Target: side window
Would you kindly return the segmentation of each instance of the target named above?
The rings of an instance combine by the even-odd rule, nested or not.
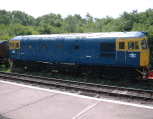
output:
[[[15,44],[13,42],[12,44],[12,48],[15,48]]]
[[[119,42],[119,49],[124,49],[125,47],[125,42]]]
[[[31,49],[31,45],[28,45],[28,49]]]
[[[45,49],[46,49],[46,45],[42,45],[42,48]]]
[[[128,49],[134,49],[134,42],[128,42]]]
[[[137,40],[135,43],[135,49],[139,49],[139,44]]]
[[[146,50],[147,48],[147,44],[145,39],[143,40],[141,40],[141,46],[143,50]]]
[[[62,45],[58,45],[57,47],[58,49],[62,49]]]
[[[74,48],[75,50],[79,50],[79,45],[75,45]]]
[[[115,59],[115,43],[100,43],[100,59]]]
[[[115,44],[113,43],[108,43],[108,45],[107,49],[108,47],[107,51],[110,52],[115,52]]]
[[[107,48],[106,43],[100,43],[100,52],[107,52]]]
[[[19,48],[19,43],[16,43],[16,48]]]
[[[113,43],[100,43],[100,52],[115,52],[115,44]]]

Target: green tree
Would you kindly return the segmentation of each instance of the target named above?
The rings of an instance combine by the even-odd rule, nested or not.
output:
[[[77,26],[76,21],[77,21],[76,17],[75,17],[71,15],[70,15],[66,17],[64,21],[66,23],[64,25],[65,27],[69,34],[70,33],[75,33],[76,31]]]
[[[34,30],[32,26],[26,26],[16,23],[18,24],[11,24],[13,23],[9,24],[9,26],[7,28],[7,32],[9,35],[10,36],[16,35],[14,36],[23,35],[29,35],[40,34],[38,32]]]
[[[18,23],[26,26],[29,25],[34,25],[35,24],[35,20],[34,17],[31,16],[23,12],[19,11],[12,11],[12,17],[11,15],[12,18],[10,22],[13,23]]]
[[[44,15],[40,17],[39,16],[36,20],[36,26],[43,26],[44,24],[51,25],[55,27],[61,27],[62,26],[62,22],[63,20],[60,14],[56,14],[58,15],[51,13],[50,14]]]
[[[2,24],[2,23],[6,25],[8,25],[10,23],[11,17],[11,12],[7,12],[6,10],[0,10],[0,24]]]

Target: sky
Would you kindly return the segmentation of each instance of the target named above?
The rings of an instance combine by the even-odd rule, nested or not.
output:
[[[84,18],[87,13],[88,13],[95,18],[104,18],[107,16],[105,15],[115,18],[119,17],[124,11],[125,11],[129,13],[133,11],[134,10],[138,10],[138,12],[143,12],[148,9],[150,8],[153,9],[153,0],[0,0],[0,10],[4,10],[9,11],[18,10],[24,12],[29,15],[33,16],[35,18],[39,17],[46,14],[53,13],[57,14],[61,14],[63,18],[67,17],[69,15],[79,14]]]

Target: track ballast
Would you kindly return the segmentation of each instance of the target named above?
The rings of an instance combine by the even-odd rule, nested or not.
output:
[[[18,82],[31,84],[36,86],[47,87],[54,89],[55,88],[59,90],[66,90],[70,92],[80,94],[78,95],[83,95],[100,98],[101,96],[105,95],[105,97],[109,97],[109,96],[113,97],[126,98],[130,99],[139,100],[139,99],[144,102],[151,102],[151,105],[153,105],[153,91],[151,90],[146,90],[131,88],[122,87],[105,85],[89,83],[74,81],[59,79],[43,77],[22,74],[14,73],[0,72],[0,76],[1,80],[13,81]]]

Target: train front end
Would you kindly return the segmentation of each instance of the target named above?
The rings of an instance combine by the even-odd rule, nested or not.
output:
[[[143,68],[143,74],[142,72],[143,76],[143,79],[153,79],[153,71],[151,71],[150,58],[150,50],[148,44],[148,39],[147,34],[146,32],[146,36],[142,37],[140,40],[141,46],[140,61],[140,66],[144,67]]]
[[[145,79],[153,79],[153,73],[150,69],[150,50],[148,46],[148,37],[146,32],[142,32],[138,31],[140,32],[123,32],[123,33],[118,36],[120,37],[116,40],[117,52],[117,61],[121,64],[125,66],[127,66],[135,68],[135,70],[139,72],[140,75],[139,76],[143,77]]]

